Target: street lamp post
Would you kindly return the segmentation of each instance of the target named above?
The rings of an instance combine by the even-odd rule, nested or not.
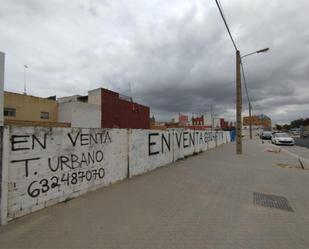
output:
[[[251,140],[252,138],[252,106],[249,100],[249,97],[248,99],[249,115],[249,134]],[[249,53],[243,56],[241,56],[240,61],[240,63],[242,63],[242,59],[245,57],[255,54],[259,53],[266,52],[270,49],[268,48],[263,48],[265,49],[261,49],[251,53]],[[245,77],[244,80],[245,82]],[[246,82],[245,83],[246,85]]]
[[[236,53],[236,99],[236,130],[237,134],[236,141],[236,153],[238,154],[242,154],[242,122],[241,118],[242,104],[241,80],[240,67],[242,65],[241,58],[243,58],[252,54],[258,53],[265,52],[269,50],[269,48],[258,50],[249,54],[247,54],[242,57],[240,56],[240,52],[236,45],[226,20],[223,12],[222,7],[218,0],[215,0],[221,16],[227,31],[229,35],[235,49]]]

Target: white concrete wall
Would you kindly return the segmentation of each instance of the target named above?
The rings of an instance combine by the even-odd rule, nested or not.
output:
[[[229,141],[229,132],[190,131],[178,129],[167,131],[141,130],[109,129],[50,128],[36,127],[5,127],[4,132],[4,141],[1,197],[1,224],[5,224],[6,220],[10,220],[29,213],[110,184],[120,180],[147,172],[156,168],[176,161],[190,155],[213,148]]]
[[[138,175],[143,173],[154,169],[160,166],[168,164],[173,162],[173,155],[172,148],[173,136],[172,132],[164,131],[142,130],[131,130],[130,139],[129,158],[130,172],[130,176]]]
[[[101,106],[101,88],[97,88],[99,89],[96,89],[88,91],[88,103],[93,104],[95,104]]]
[[[107,130],[101,129],[39,128],[13,127],[9,132],[10,141],[8,159],[8,219],[12,219],[45,207],[76,196],[123,179],[127,177],[128,164],[127,159],[127,131],[120,129]]]
[[[87,128],[100,128],[101,126],[101,107],[97,105],[81,102],[66,102],[64,103],[59,103],[58,112],[58,121],[60,122],[64,122],[71,123],[71,127],[75,127],[80,128],[80,127]]]
[[[229,132],[192,131],[179,129],[167,131],[159,131],[150,130],[146,131],[142,130],[133,130],[130,139],[129,164],[130,166],[130,176],[138,175],[148,171],[186,157],[221,145],[230,141]]]

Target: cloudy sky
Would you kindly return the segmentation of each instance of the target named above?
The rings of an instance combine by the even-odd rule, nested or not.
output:
[[[23,64],[28,65],[27,80],[28,93],[39,96],[85,94],[91,89],[102,87],[130,95],[136,100],[151,107],[151,112],[159,119],[166,119],[177,112],[190,113],[199,113],[209,111],[211,105],[216,113],[230,119],[235,119],[235,51],[226,31],[214,0],[78,0],[65,1],[61,0],[0,0],[0,51],[6,52],[6,91],[23,92]],[[269,52],[245,57],[244,63],[248,88],[255,114],[264,113],[268,115],[276,122],[288,122],[293,119],[309,116],[309,0],[303,0],[249,0],[220,0],[237,45],[242,55],[266,47],[271,47]],[[247,103],[244,95],[244,114],[247,114]]]

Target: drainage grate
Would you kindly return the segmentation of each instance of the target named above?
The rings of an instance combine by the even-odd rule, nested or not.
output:
[[[288,211],[293,212],[293,210],[288,201],[285,197],[278,196],[261,193],[254,192],[253,194],[254,204],[256,205],[260,205],[266,207],[274,208]]]

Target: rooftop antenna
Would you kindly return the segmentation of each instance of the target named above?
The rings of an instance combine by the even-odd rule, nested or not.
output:
[[[26,65],[24,65],[24,94],[27,95],[26,84],[26,69],[28,69],[28,66]]]

